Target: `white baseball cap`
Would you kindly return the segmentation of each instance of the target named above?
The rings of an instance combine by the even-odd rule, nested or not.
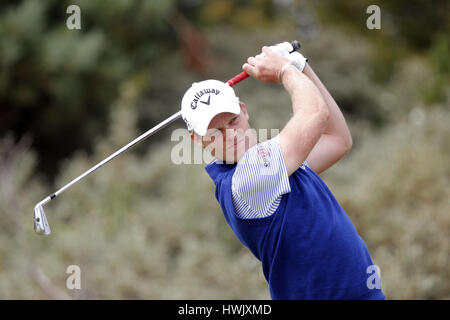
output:
[[[235,94],[234,90],[226,83],[216,80],[205,80],[205,81],[193,83],[191,87],[186,92],[183,97],[181,106],[182,116],[183,120],[186,122],[188,130],[193,130],[202,137],[206,134],[210,122],[218,113],[228,112],[236,114],[240,114],[240,106],[239,99]]]

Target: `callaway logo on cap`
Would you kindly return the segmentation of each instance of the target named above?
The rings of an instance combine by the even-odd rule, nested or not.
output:
[[[186,122],[188,130],[193,130],[201,136],[206,134],[210,121],[218,114],[224,112],[230,112],[236,114],[240,114],[240,107],[239,100],[236,96],[234,90],[226,83],[216,80],[206,80],[201,82],[195,83],[188,89],[183,97],[181,109],[182,113],[182,119]]]

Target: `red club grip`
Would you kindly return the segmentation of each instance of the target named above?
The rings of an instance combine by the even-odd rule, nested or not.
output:
[[[230,87],[231,87],[243,80],[249,77],[249,76],[245,71],[235,76],[231,79],[227,81],[227,85],[228,83]]]

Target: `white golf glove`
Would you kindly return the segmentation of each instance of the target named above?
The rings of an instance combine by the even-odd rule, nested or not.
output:
[[[303,56],[300,52],[295,51],[295,52],[290,53],[287,58],[291,61],[291,62],[298,70],[302,72],[306,65],[306,62],[309,60]]]
[[[275,45],[269,46],[270,49],[276,53],[280,54],[282,56],[287,58],[288,57],[290,52],[293,51],[293,47],[292,47],[291,43],[287,42],[283,42]]]
[[[294,50],[290,42],[283,42],[275,45],[269,46],[270,49],[276,53],[290,60],[290,61],[298,70],[303,71],[304,68],[308,59],[303,56],[300,52],[296,51],[289,53]],[[264,56],[266,54],[262,53],[260,55]]]

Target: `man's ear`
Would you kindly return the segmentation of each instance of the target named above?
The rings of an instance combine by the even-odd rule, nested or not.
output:
[[[247,111],[245,103],[241,101],[240,103],[241,111],[241,113],[242,111],[245,117],[246,117],[247,121],[249,120],[249,115]]]

